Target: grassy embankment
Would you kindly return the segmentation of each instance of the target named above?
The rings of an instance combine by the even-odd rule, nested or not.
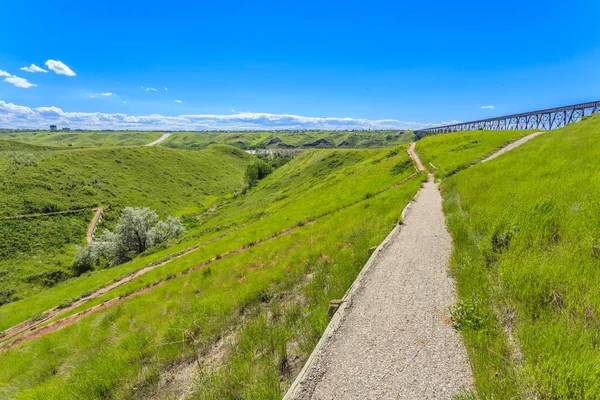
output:
[[[0,139],[16,141],[41,146],[66,147],[112,147],[135,146],[142,146],[150,143],[160,138],[163,133],[142,131],[138,132],[131,131],[119,132],[76,132],[72,131],[66,132],[60,131],[54,132],[48,131],[16,132],[0,131]]]
[[[318,148],[336,147],[343,148],[377,148],[388,147],[408,143],[414,139],[412,132],[400,133],[396,131],[367,131],[359,132],[344,131],[256,132],[175,132],[159,145],[174,148],[192,150],[204,149],[213,144],[225,144],[244,149]],[[126,146],[142,146],[157,140],[163,134],[159,132],[52,132],[48,131],[28,132],[0,132],[0,139],[10,140],[37,145],[65,147],[103,147]]]
[[[196,214],[208,208],[224,196],[242,188],[245,168],[254,158],[241,151],[228,147],[215,147],[199,152],[190,152],[161,148],[130,148],[53,151],[25,144],[3,146],[4,151],[0,151],[0,174],[3,183],[0,188],[0,304],[13,301],[49,287],[72,276],[71,264],[76,245],[84,242],[85,232],[93,214],[91,208],[97,205],[113,204],[113,210],[105,215],[104,226],[113,224],[121,208],[127,206],[146,206],[155,210],[162,216]],[[69,215],[54,215],[15,219],[6,218],[24,215],[67,211],[82,210]]]
[[[370,249],[382,240],[398,219],[401,210],[419,188],[421,179],[417,177],[398,187],[386,190],[415,172],[403,148],[390,151],[314,151],[306,153],[279,169],[246,195],[235,199],[201,221],[199,227],[184,240],[200,241],[224,229],[238,229],[233,233],[152,271],[152,276],[119,288],[123,294],[164,278],[166,283],[116,306],[92,314],[63,330],[19,346],[0,355],[0,364],[8,366],[0,372],[1,391],[23,398],[33,398],[42,394],[48,398],[146,397],[157,391],[177,394],[181,388],[191,388],[197,398],[279,398],[318,340],[328,321],[327,308],[329,300],[341,297],[369,257]],[[215,260],[211,265],[179,277],[175,274],[241,245],[253,243],[285,228],[295,226],[296,230],[287,235],[249,247],[243,252]],[[75,284],[108,272],[132,267],[126,264],[71,283]],[[167,384],[164,377],[171,373],[185,380]],[[139,268],[157,254],[135,260]],[[188,243],[182,243],[167,251],[174,251]],[[53,289],[64,291],[66,284]],[[316,223],[305,223],[320,216]]]
[[[480,398],[493,398],[593,399],[600,393],[599,337],[600,333],[600,204],[596,196],[600,188],[600,155],[597,144],[600,134],[600,115],[547,133],[492,161],[458,173],[442,183],[445,211],[455,247],[451,264],[458,285],[459,305],[455,312],[468,348]]]
[[[314,147],[323,148],[328,147],[351,148],[376,148],[387,147],[402,144],[406,144],[413,140],[412,131],[402,134],[397,131],[368,131],[360,132],[338,131],[325,132],[319,131],[302,131],[300,132],[178,132],[166,140],[162,145],[169,147],[188,149],[198,149],[203,148],[213,143],[222,143],[245,149],[309,148]]]
[[[504,146],[534,131],[533,130],[525,131],[510,130],[504,131],[481,131],[469,131],[428,136],[418,141],[416,149],[424,165],[439,178],[450,176],[482,160],[499,148]]]

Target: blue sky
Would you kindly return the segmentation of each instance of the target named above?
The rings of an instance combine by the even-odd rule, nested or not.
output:
[[[597,33],[600,5],[597,0],[566,2],[551,1],[455,2],[362,1],[350,0],[315,1],[127,2],[35,1],[3,3],[0,7],[0,25],[4,34],[0,42],[0,97],[0,127],[44,127],[53,122],[74,127],[107,128],[178,129],[341,128],[420,127],[458,120],[464,121],[600,99],[600,39]],[[46,65],[47,60],[60,61],[76,75],[68,76],[60,64],[51,63],[58,74]],[[33,64],[49,72],[34,72],[20,70]]]

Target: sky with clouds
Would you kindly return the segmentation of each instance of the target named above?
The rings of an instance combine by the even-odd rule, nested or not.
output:
[[[183,2],[155,9],[135,0],[125,3],[109,0],[99,5],[61,0],[59,5],[36,0],[3,4],[0,23],[6,32],[19,32],[0,45],[0,128],[46,128],[49,124],[89,129],[418,129],[447,122],[465,121],[600,99],[600,45],[595,30],[600,2],[581,0],[578,7],[587,11],[574,18],[555,11],[563,6],[563,2],[534,0],[526,3],[510,0],[500,3],[466,1],[458,3],[434,0],[426,7],[414,2],[336,0],[295,2]]]

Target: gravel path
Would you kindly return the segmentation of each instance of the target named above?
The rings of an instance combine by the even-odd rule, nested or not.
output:
[[[487,162],[515,148],[520,146],[539,135],[545,132],[535,132],[535,133],[525,136],[518,140],[504,147],[498,151],[480,162],[481,163]]]
[[[165,133],[158,139],[157,140],[150,143],[145,146],[155,146],[159,144],[168,138],[171,134],[172,133]]]
[[[463,388],[472,388],[472,375],[465,348],[459,333],[453,327],[447,308],[455,302],[454,282],[447,270],[452,245],[450,236],[446,229],[439,191],[431,178],[407,209],[403,226],[389,238],[389,242],[381,251],[370,268],[359,280],[358,288],[352,295],[335,330],[325,337],[299,380],[286,397],[291,399],[449,399]],[[417,156],[412,154],[419,168],[423,168]]]

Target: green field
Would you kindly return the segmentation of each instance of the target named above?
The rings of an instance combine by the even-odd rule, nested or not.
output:
[[[243,189],[245,169],[255,158],[242,151],[226,146],[215,146],[199,152],[191,152],[162,148],[129,148],[46,151],[31,151],[30,146],[19,144],[19,151],[0,151],[0,175],[3,181],[0,190],[0,277],[3,284],[0,290],[0,304],[23,298],[52,286],[73,276],[71,266],[76,244],[83,243],[88,225],[93,215],[91,207],[112,204],[113,209],[105,214],[104,227],[112,227],[121,209],[126,206],[141,206],[153,208],[162,216],[177,215],[195,221],[195,215],[201,213],[226,196]],[[73,214],[39,216],[38,214],[62,212],[70,210],[81,210]],[[7,218],[32,214],[36,216],[17,219]]]
[[[454,314],[467,344],[480,398],[495,398],[588,399],[596,398],[600,392],[600,365],[598,357],[600,323],[599,314],[600,204],[597,199],[600,182],[598,175],[600,155],[597,144],[600,133],[600,118],[596,117],[547,133],[492,161],[457,173],[443,182],[444,208],[455,245],[451,266],[457,281],[460,303]],[[456,141],[449,135],[428,138],[429,146],[439,154],[446,154]],[[452,171],[456,162],[441,163]]]
[[[406,144],[413,140],[412,132],[402,133],[395,131],[333,131],[329,132],[313,131],[285,132],[177,132],[161,144],[168,147],[187,149],[200,149],[215,143],[222,143],[245,149],[278,149],[301,148],[376,148],[387,147],[402,144]]]
[[[214,144],[225,144],[244,149],[336,148],[378,148],[410,143],[414,137],[411,131],[404,133],[397,131],[292,131],[270,132],[199,132],[175,132],[159,145],[174,148],[192,150],[204,149]],[[142,146],[150,143],[160,138],[163,134],[159,132],[130,131],[116,132],[54,132],[46,131],[24,132],[0,131],[0,140],[8,140],[42,146],[50,146],[63,148],[92,147]],[[2,146],[0,142],[0,151]]]
[[[68,281],[45,292],[0,308],[0,322],[5,329],[85,291],[108,284],[116,278],[187,247],[225,233],[222,237],[158,268],[72,311],[88,308],[105,300],[129,294],[160,281],[165,283],[140,296],[133,297],[113,307],[92,314],[70,327],[0,354],[0,364],[10,366],[0,373],[0,393],[12,393],[18,398],[66,398],[131,397],[146,398],[156,391],[177,393],[182,388],[161,386],[160,376],[177,371],[178,367],[194,368],[209,363],[189,386],[198,398],[279,398],[298,370],[282,367],[297,358],[300,366],[310,353],[328,322],[327,309],[329,300],[343,295],[370,255],[369,249],[381,242],[399,218],[402,209],[419,189],[423,175],[417,176],[400,186],[394,186],[415,172],[403,146],[395,149],[350,151],[346,150],[307,151],[260,182],[257,187],[222,204],[212,213],[204,214],[177,245],[122,265]],[[289,228],[293,230],[272,240],[260,241]],[[189,269],[212,259],[211,264],[197,270]],[[223,350],[215,359],[212,354],[215,346]],[[240,247],[245,251],[227,255]]]
[[[477,131],[468,131],[430,136],[425,137],[417,142],[416,149],[424,165],[439,178],[450,176],[482,160],[499,148],[504,146],[532,132],[528,131],[509,130],[505,131],[489,131],[479,130]]]
[[[0,130],[0,139],[15,141],[42,146],[65,147],[95,147],[142,146],[150,143],[158,139],[163,135],[159,132],[135,131],[111,132],[92,132],[58,131],[54,132],[48,131],[34,131],[30,132],[24,131],[4,131]]]

